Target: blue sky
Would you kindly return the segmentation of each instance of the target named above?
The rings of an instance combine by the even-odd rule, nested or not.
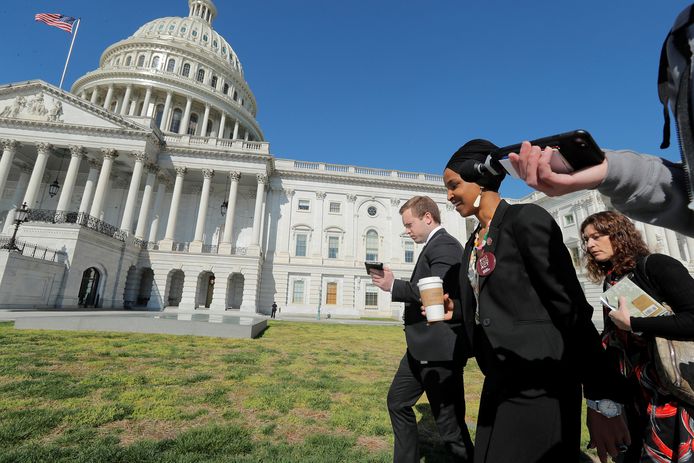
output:
[[[276,157],[425,172],[440,173],[450,154],[470,138],[488,138],[500,146],[578,128],[587,128],[602,147],[615,149],[627,148],[678,160],[677,146],[661,152],[662,110],[655,91],[660,46],[676,15],[690,2],[671,0],[585,0],[581,2],[494,0],[369,0],[332,1],[328,0],[216,0],[219,14],[213,25],[231,44],[240,58],[259,107],[258,120]],[[82,18],[65,86],[69,88],[78,77],[97,67],[100,55],[110,44],[128,37],[143,24],[158,17],[188,15],[187,0],[27,0],[20,2],[3,1],[0,10],[3,17],[0,83],[39,79],[58,85],[71,36],[60,30],[33,21],[35,12],[55,12]],[[518,197],[531,191],[517,180],[507,179],[501,191],[505,196]]]

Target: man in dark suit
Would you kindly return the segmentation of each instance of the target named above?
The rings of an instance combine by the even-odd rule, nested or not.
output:
[[[387,402],[394,433],[394,463],[420,462],[418,434],[416,418],[412,408],[425,391],[441,437],[457,463],[472,461],[473,446],[465,422],[465,411],[463,369],[470,354],[469,344],[462,325],[462,314],[458,311],[450,321],[428,323],[422,312],[419,292],[417,283],[421,278],[437,276],[443,280],[444,293],[448,293],[451,298],[459,297],[458,277],[460,270],[463,250],[461,244],[441,227],[439,208],[431,198],[424,196],[415,196],[406,202],[399,211],[407,234],[417,243],[425,243],[409,281],[395,279],[391,270],[386,267],[383,272],[371,271],[372,281],[382,290],[391,292],[393,301],[406,303],[403,314],[407,348],[389,390]]]

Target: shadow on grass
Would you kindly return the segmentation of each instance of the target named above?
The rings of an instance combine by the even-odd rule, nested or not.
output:
[[[455,462],[454,458],[450,455],[439,435],[438,430],[429,405],[427,404],[419,404],[414,407],[421,416],[418,426],[420,449],[420,461],[427,463],[451,463]],[[593,463],[599,461],[582,451],[580,452],[579,463]],[[474,431],[475,425],[471,423],[467,423],[469,429],[474,440]]]

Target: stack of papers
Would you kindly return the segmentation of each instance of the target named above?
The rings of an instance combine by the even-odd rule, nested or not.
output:
[[[652,317],[666,315],[671,315],[672,311],[659,303],[627,277],[625,277],[602,294],[601,301],[610,308],[614,310],[618,309],[619,297],[624,296],[626,300],[630,313],[631,317]]]

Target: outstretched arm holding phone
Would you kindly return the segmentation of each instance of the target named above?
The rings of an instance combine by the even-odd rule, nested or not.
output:
[[[621,212],[636,220],[665,227],[690,236],[694,236],[694,211],[688,208],[687,182],[682,166],[658,157],[640,154],[629,151],[619,151],[607,152],[604,163],[567,174],[553,172],[549,164],[552,149],[544,149],[524,141],[519,153],[509,153],[509,160],[520,176],[529,186],[550,196],[558,196],[585,189],[595,189],[610,198],[613,206]]]

